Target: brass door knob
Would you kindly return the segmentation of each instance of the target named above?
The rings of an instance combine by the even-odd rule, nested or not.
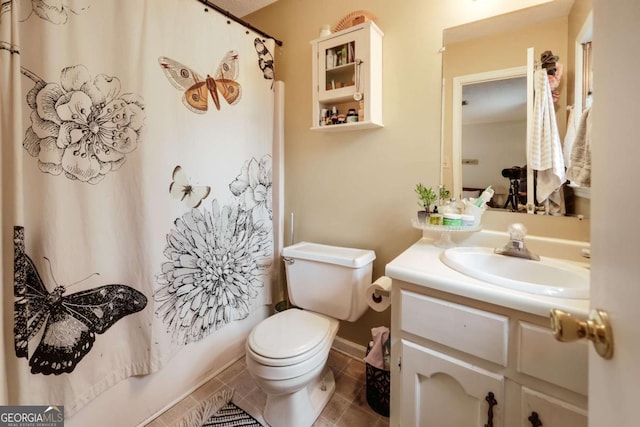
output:
[[[606,359],[611,359],[613,355],[613,338],[612,329],[606,312],[598,309],[592,309],[588,320],[581,320],[576,318],[570,314],[558,309],[552,309],[550,315],[551,327],[557,340],[563,342],[569,342],[584,338],[588,339],[592,341],[597,352],[600,356]]]

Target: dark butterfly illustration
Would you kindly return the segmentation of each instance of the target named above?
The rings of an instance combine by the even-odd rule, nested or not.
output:
[[[274,80],[274,62],[273,57],[266,46],[259,38],[255,38],[254,42],[254,46],[258,55],[258,64],[263,73],[264,78],[268,80]],[[273,81],[272,86],[273,88]]]
[[[66,290],[64,286],[58,286],[49,294],[33,262],[24,251],[24,228],[14,226],[14,297],[14,329],[15,351],[18,357],[29,358],[28,342],[35,337],[44,325],[44,331],[39,343],[29,360],[32,374],[56,375],[72,372],[83,357],[89,353],[95,340],[95,334],[102,334],[119,320],[126,316],[142,310],[147,305],[147,298],[140,292],[128,286],[116,284],[106,285],[64,296]]]
[[[213,78],[209,75],[205,78],[190,68],[168,57],[159,57],[159,63],[167,78],[177,90],[184,90],[183,102],[186,107],[195,113],[202,114],[208,110],[208,97],[210,93],[217,110],[220,110],[219,93],[231,106],[239,101],[241,94],[241,86],[236,80],[239,72],[238,53],[230,50],[223,59]]]
[[[194,186],[190,184],[182,168],[178,164],[175,168],[172,175],[173,180],[169,187],[169,191],[172,197],[184,202],[185,204],[191,208],[197,208],[201,203],[210,193],[210,186]]]

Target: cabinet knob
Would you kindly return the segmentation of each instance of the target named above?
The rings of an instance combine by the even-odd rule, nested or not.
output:
[[[485,398],[489,405],[487,417],[487,424],[485,424],[485,427],[494,427],[493,419],[494,417],[493,411],[493,407],[498,403],[495,397],[493,392],[489,392]]]
[[[543,423],[540,421],[538,413],[534,411],[531,414],[528,418],[529,422],[531,422],[532,427],[539,427],[543,426]]]
[[[611,359],[613,355],[613,337],[611,325],[606,312],[598,309],[592,309],[588,320],[581,320],[576,318],[570,314],[558,309],[552,309],[550,315],[551,327],[557,340],[563,342],[569,342],[584,338],[588,339],[592,341],[597,352],[600,356],[606,359]]]

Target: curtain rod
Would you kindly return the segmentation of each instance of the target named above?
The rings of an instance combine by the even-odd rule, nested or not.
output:
[[[262,36],[273,39],[278,46],[282,46],[283,42],[268,34],[256,28],[247,22],[239,18],[232,14],[228,11],[216,5],[211,3],[207,0],[197,0],[201,3],[207,6],[212,8],[225,16],[230,19],[255,32]]]

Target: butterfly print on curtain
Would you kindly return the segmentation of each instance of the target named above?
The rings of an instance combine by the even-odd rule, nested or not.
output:
[[[217,110],[220,110],[219,92],[229,105],[235,105],[241,98],[241,86],[236,80],[239,74],[238,53],[230,50],[223,58],[213,78],[209,75],[205,78],[187,66],[167,57],[159,57],[159,63],[168,80],[176,89],[184,91],[183,104],[194,113],[203,114],[208,110],[208,98],[210,94]]]
[[[29,360],[32,374],[56,375],[72,372],[78,364],[91,350],[97,334],[102,334],[119,320],[128,315],[141,311],[147,305],[147,298],[140,292],[126,285],[112,284],[65,295],[65,286],[57,286],[52,292],[48,292],[33,262],[24,251],[24,228],[15,226],[14,231],[14,336],[16,357],[30,358],[29,343],[38,333],[44,324],[44,331],[36,348]]]
[[[170,183],[169,191],[172,197],[185,203],[190,208],[197,208],[201,203],[210,193],[210,186],[195,186],[191,184],[181,166],[177,165],[174,169],[172,176],[173,181]]]
[[[109,172],[116,171],[124,164],[127,155],[134,151],[142,141],[144,136],[145,107],[142,98],[130,93],[120,94],[120,81],[115,77],[102,74],[92,79],[87,68],[81,65],[64,68],[61,72],[60,83],[48,83],[25,68],[21,68],[22,74],[34,81],[35,85],[27,94],[27,103],[32,110],[30,117],[31,125],[24,134],[23,146],[30,155],[38,159],[38,167],[43,172],[59,176],[63,171],[67,178],[93,184],[100,182]]]
[[[273,57],[264,43],[259,38],[255,38],[254,42],[254,46],[258,55],[258,65],[262,72],[265,79],[269,80],[274,80],[274,62]],[[273,81],[271,82],[271,88],[273,88]]]

